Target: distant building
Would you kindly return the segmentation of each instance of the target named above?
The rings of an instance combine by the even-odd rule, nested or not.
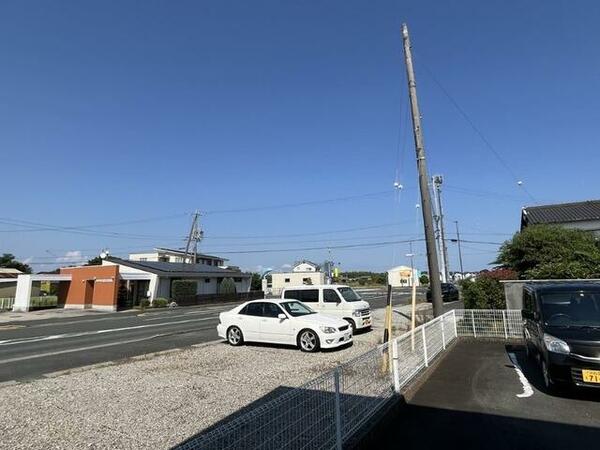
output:
[[[292,270],[294,272],[318,272],[320,271],[320,267],[319,265],[307,260],[302,260],[296,262]]]
[[[320,271],[320,266],[307,260],[302,260],[295,263],[290,272],[271,272],[271,281],[270,285],[263,279],[263,290],[268,291],[275,295],[279,295],[282,289],[288,287],[302,285],[321,285],[326,283],[326,274]]]
[[[591,231],[600,237],[600,199],[580,202],[556,204],[528,207],[523,208],[521,214],[521,230],[532,225],[542,224],[562,226],[563,227]]]
[[[156,247],[153,251],[149,252],[135,253],[129,254],[129,261],[152,262],[168,262],[179,263],[184,262],[188,263],[192,262],[190,255],[186,255],[184,250]],[[198,253],[196,259],[196,263],[219,267],[224,266],[227,259],[215,256]]]
[[[0,267],[0,278],[17,278],[19,274],[23,274],[20,270],[13,268],[6,268]]]
[[[388,277],[388,283],[393,287],[412,287],[413,279],[415,280],[415,286],[420,286],[419,277],[419,271],[416,269],[411,269],[411,267],[401,265],[390,269],[387,271]]]

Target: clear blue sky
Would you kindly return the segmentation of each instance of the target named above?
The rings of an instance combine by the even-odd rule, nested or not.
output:
[[[459,220],[465,240],[499,242],[518,229],[521,206],[535,203],[515,181],[520,180],[538,203],[599,198],[600,4],[595,1],[500,1],[422,2],[336,1],[21,2],[5,0],[0,7],[0,149],[3,186],[0,220],[0,252],[12,252],[41,270],[65,255],[95,256],[103,246],[117,255],[158,245],[181,246],[194,209],[209,212],[201,219],[207,236],[200,248],[207,253],[334,246],[410,239],[418,233],[416,175],[413,142],[405,119],[407,98],[399,24],[406,20],[411,30],[430,173],[443,173],[447,187],[444,197],[449,234],[453,234],[453,220]],[[405,263],[408,244],[333,250],[332,257],[346,269],[384,270],[393,264]],[[223,255],[244,268],[279,267],[300,258],[324,260],[327,249]],[[482,269],[493,259],[496,246],[469,242],[464,249],[465,269]],[[497,151],[508,168],[498,160],[429,75],[437,79]],[[223,213],[219,211],[354,197],[372,193],[377,195],[284,208]],[[93,226],[57,231],[16,220],[63,227]],[[398,198],[391,190],[396,177],[406,187]],[[455,244],[449,243],[452,270],[458,270]],[[95,226],[158,217],[167,218],[119,225]],[[414,251],[423,254],[423,244],[417,243]],[[425,270],[423,256],[417,262]]]

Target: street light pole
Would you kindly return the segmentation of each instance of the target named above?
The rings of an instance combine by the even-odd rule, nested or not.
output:
[[[443,312],[443,306],[441,290],[440,275],[433,225],[433,221],[430,194],[428,184],[428,179],[423,136],[422,137],[421,118],[417,97],[415,76],[413,67],[411,47],[407,24],[402,24],[402,32],[410,101],[416,154],[417,164],[419,175],[419,180],[424,226],[430,283],[432,297],[433,313],[434,317],[440,316]]]

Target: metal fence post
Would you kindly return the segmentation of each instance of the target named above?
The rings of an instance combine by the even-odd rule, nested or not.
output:
[[[425,367],[428,367],[428,361],[427,346],[426,339],[425,326],[422,326],[421,330],[422,334],[422,338],[423,346],[424,357]]]
[[[399,378],[398,357],[398,350],[397,339],[392,339],[392,367],[393,371],[394,389],[395,393],[400,393],[400,382]]]
[[[452,312],[454,323],[454,330],[455,338],[458,338],[457,322],[456,313],[456,312],[453,308]]]
[[[473,334],[476,339],[477,335],[476,337],[476,331],[474,317],[474,311],[472,310],[471,309],[472,326]]]
[[[503,316],[503,321],[505,338],[507,341],[508,337],[507,322],[506,314],[506,312],[504,309],[502,312]]]
[[[446,317],[442,316],[441,321],[441,326],[442,342],[442,346],[445,351],[446,348],[445,329],[445,318]]]
[[[336,450],[342,450],[341,418],[340,393],[340,377],[339,368],[335,368],[334,373],[335,399],[335,412],[334,410],[336,429]]]

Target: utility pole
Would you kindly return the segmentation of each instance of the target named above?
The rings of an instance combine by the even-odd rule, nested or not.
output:
[[[193,252],[190,259],[191,263],[195,264],[197,260],[198,242],[202,240],[203,236],[203,231],[199,229],[199,218],[200,214],[199,211],[196,211],[193,216],[192,224],[190,230],[187,241],[185,253],[183,262],[186,263],[189,255],[191,254],[190,248],[193,241]]]
[[[440,316],[443,312],[443,305],[441,291],[440,274],[434,235],[430,193],[429,193],[427,169],[425,157],[425,152],[421,126],[421,118],[417,98],[416,85],[409,34],[408,29],[406,24],[402,24],[402,33],[406,66],[412,118],[417,164],[419,175],[419,180],[425,236],[431,292],[432,296],[433,313],[435,317]]]
[[[445,237],[444,218],[441,196],[441,186],[443,182],[443,177],[440,175],[434,175],[432,178],[433,189],[436,202],[436,211],[435,220],[438,228],[439,246],[439,251],[442,269],[442,281],[447,283],[450,278],[449,271],[448,255]]]
[[[461,243],[459,230],[458,221],[455,221],[457,240],[458,248],[459,260],[461,276],[461,279],[465,278],[464,277],[463,263],[462,258]]]

